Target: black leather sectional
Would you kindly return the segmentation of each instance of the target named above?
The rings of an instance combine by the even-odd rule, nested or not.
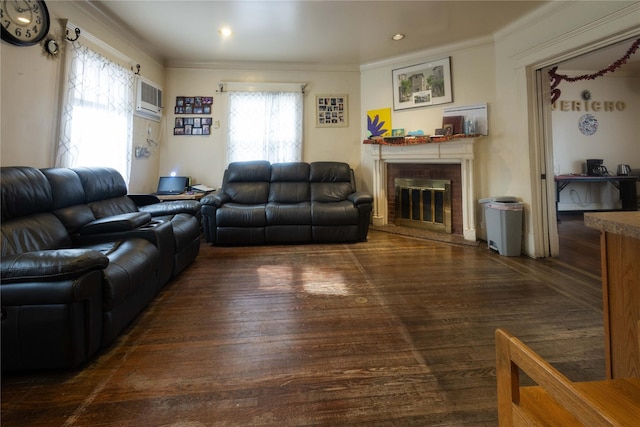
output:
[[[354,172],[346,162],[312,162],[270,163],[266,161],[231,162],[224,174],[221,190],[201,199],[204,235],[208,242],[218,245],[248,245],[316,242],[354,242],[366,240],[369,226],[373,199],[370,194],[356,191]]]
[[[107,168],[61,168],[39,169],[28,167],[1,167],[1,275],[2,371],[75,367],[90,359],[98,350],[112,343],[172,277],[176,276],[195,259],[199,251],[200,223],[200,204],[194,201],[158,202],[156,198],[128,196],[125,182],[117,171]]]

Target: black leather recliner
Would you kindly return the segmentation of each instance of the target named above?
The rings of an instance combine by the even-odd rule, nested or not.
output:
[[[85,193],[85,202],[93,214],[99,225],[107,225],[112,221],[114,216],[122,215],[126,218],[147,218],[146,224],[139,226],[138,233],[145,229],[152,233],[157,229],[164,229],[168,223],[171,232],[167,234],[172,242],[164,242],[172,258],[163,267],[160,287],[164,285],[170,277],[174,277],[187,267],[198,256],[200,245],[200,203],[193,200],[174,201],[151,204],[139,208],[135,203],[133,198],[128,196],[126,185],[123,178],[115,169],[102,167],[84,168],[72,169],[78,176]]]
[[[1,280],[0,293],[2,308],[2,371],[30,369],[75,367],[87,360],[102,346],[109,345],[155,295],[160,257],[159,250],[149,240],[138,238],[119,238],[94,244],[78,245],[74,243],[65,226],[54,213],[54,199],[51,186],[45,175],[38,169],[26,167],[4,167],[0,169],[1,191]]]
[[[125,197],[120,196],[120,184],[109,177],[96,176],[91,181],[93,185],[87,185],[91,194],[87,194],[79,176],[74,170],[66,168],[41,169],[51,185],[54,205],[53,212],[65,226],[75,244],[82,245],[111,241],[134,236],[146,239],[158,248],[160,256],[160,267],[158,272],[157,291],[170,279],[172,272],[174,245],[173,233],[169,224],[151,223],[152,218],[149,213],[138,212],[132,202]],[[124,210],[121,206],[128,206]]]

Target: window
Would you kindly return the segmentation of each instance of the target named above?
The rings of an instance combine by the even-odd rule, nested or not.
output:
[[[56,167],[99,166],[112,167],[119,171],[128,185],[131,159],[133,109],[132,105],[133,93],[133,74],[129,69],[113,62],[85,46],[75,43],[70,46],[67,81],[65,83],[65,96],[61,117],[60,135],[56,158]]]
[[[301,161],[302,155],[303,92],[230,92],[228,98],[229,113],[228,120],[228,139],[227,152],[228,162],[254,160],[267,160],[273,163],[280,162]]]

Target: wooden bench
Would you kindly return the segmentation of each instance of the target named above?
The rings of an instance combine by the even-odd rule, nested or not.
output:
[[[500,329],[496,331],[497,381],[499,426],[640,426],[640,379],[634,378],[617,379],[589,382],[572,382],[519,340],[506,331]],[[538,385],[532,386],[520,386],[519,371],[521,370]]]

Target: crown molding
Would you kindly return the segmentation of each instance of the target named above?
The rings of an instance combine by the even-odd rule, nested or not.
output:
[[[433,48],[418,51],[374,62],[363,64],[359,67],[360,71],[364,71],[379,68],[391,67],[396,67],[404,63],[413,64],[419,62],[425,62],[431,59],[441,58],[451,56],[451,52],[475,48],[482,46],[493,44],[493,36],[487,36],[467,40],[460,42],[443,45]]]
[[[82,1],[67,2],[74,8],[87,15],[94,20],[106,30],[109,34],[118,39],[123,43],[132,47],[149,58],[160,67],[164,67],[164,58],[161,52],[153,45],[142,41],[139,35],[135,34],[125,25],[120,21],[102,10],[93,2],[89,0],[80,0]]]
[[[359,65],[344,65],[318,64],[287,62],[268,62],[246,61],[204,62],[182,61],[168,61],[165,65],[166,68],[180,68],[203,69],[236,70],[244,70],[253,71],[257,70],[264,71],[307,71],[330,72],[359,72]]]
[[[640,30],[637,19],[640,13],[640,2],[633,2],[593,21],[528,48],[514,53],[512,57],[516,64],[528,65],[532,58],[547,56],[545,52],[551,51],[561,46],[566,46],[564,53],[552,55],[551,59],[535,61],[536,67],[540,68],[555,64],[596,50],[638,35]],[[555,2],[535,11],[522,21],[517,21],[501,32],[496,34],[496,42],[508,38],[516,29],[531,26],[556,13],[575,4],[577,2]],[[589,34],[599,34],[598,28],[610,26],[615,21],[615,27],[620,29],[614,34],[608,34],[595,40]],[[580,46],[575,46],[577,40]]]

